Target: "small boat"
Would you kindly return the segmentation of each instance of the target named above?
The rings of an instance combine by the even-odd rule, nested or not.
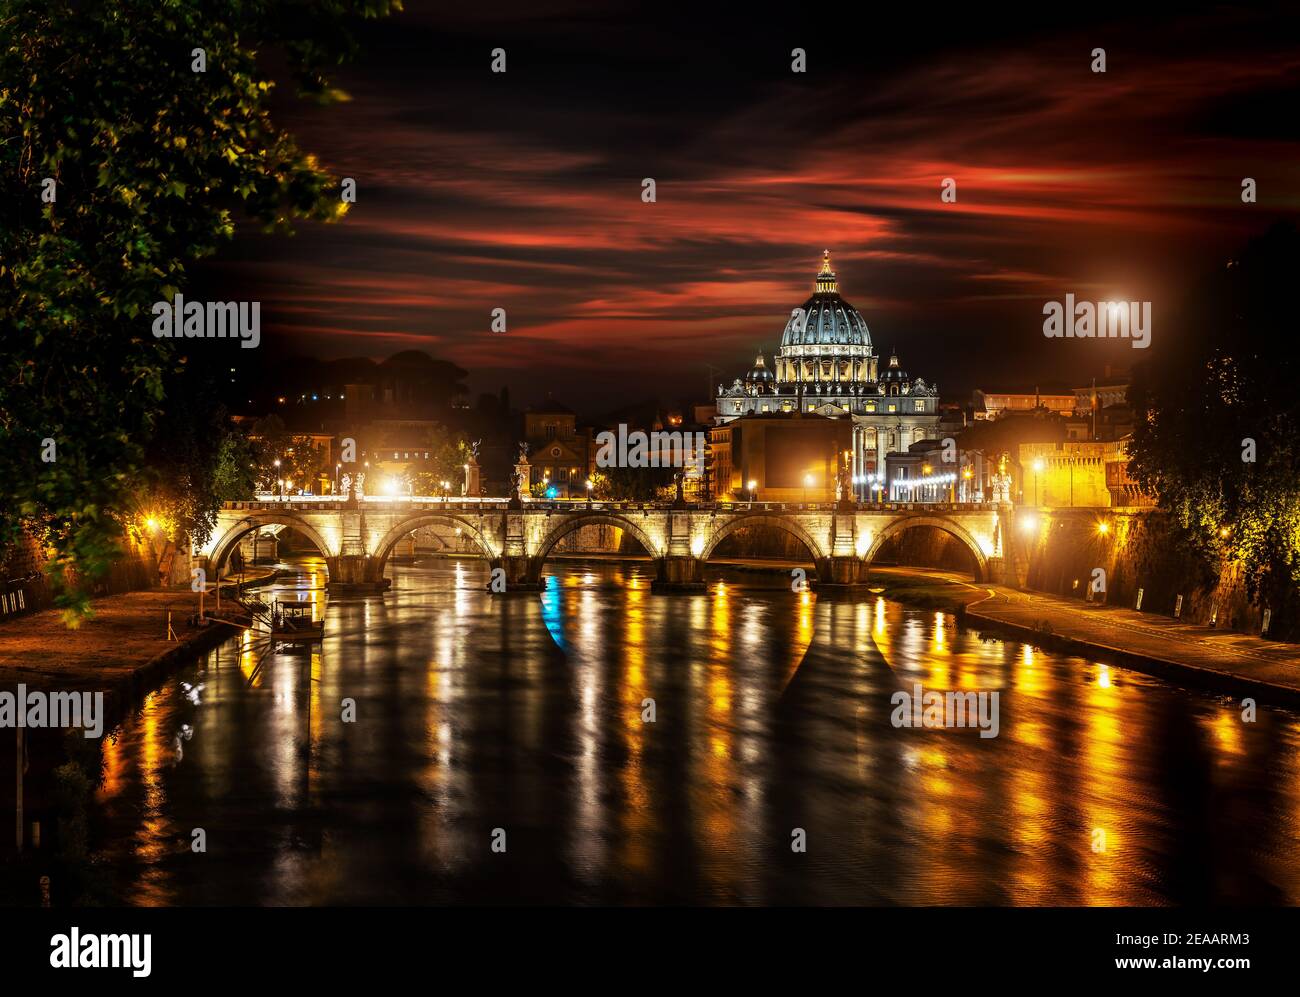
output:
[[[318,641],[324,638],[324,623],[313,619],[313,603],[309,601],[295,600],[276,600],[273,604],[271,616],[271,637],[278,644]]]

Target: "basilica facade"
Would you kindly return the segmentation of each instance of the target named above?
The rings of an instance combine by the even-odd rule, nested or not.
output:
[[[761,353],[746,376],[718,389],[715,420],[720,425],[750,415],[800,412],[853,420],[851,473],[863,498],[871,498],[870,489],[883,481],[886,454],[907,450],[913,443],[938,437],[938,388],[904,371],[893,352],[882,370],[866,323],[857,309],[841,296],[827,250],[815,278],[814,293],[787,321],[779,349],[770,364]]]

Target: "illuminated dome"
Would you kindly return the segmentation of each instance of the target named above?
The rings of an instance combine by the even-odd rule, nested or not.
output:
[[[829,251],[824,251],[821,270],[816,275],[815,292],[787,322],[781,342],[781,347],[800,346],[844,346],[871,347],[871,340],[867,325],[859,312],[839,295],[835,270],[831,268]]]
[[[885,383],[894,382],[906,383],[910,381],[907,372],[901,369],[896,353],[892,353],[886,370],[881,379]]]
[[[744,379],[746,386],[763,390],[768,390],[775,382],[775,376],[772,370],[766,366],[765,360],[761,352],[757,356],[754,365],[746,375]]]

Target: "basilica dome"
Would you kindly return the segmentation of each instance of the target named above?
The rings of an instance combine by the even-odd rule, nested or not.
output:
[[[767,365],[761,351],[757,356],[754,365],[746,375],[744,380],[746,385],[753,388],[768,389],[776,381],[773,372]]]
[[[781,342],[781,347],[800,346],[829,346],[844,345],[870,348],[871,340],[867,325],[859,312],[839,295],[835,271],[830,266],[829,251],[823,253],[822,267],[816,276],[815,292],[787,321]]]

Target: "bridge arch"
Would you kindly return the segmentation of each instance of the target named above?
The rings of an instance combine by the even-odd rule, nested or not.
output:
[[[700,562],[707,562],[716,548],[731,534],[742,528],[758,525],[772,526],[791,534],[801,541],[808,550],[815,564],[820,564],[829,554],[820,542],[792,516],[760,512],[736,515],[717,528],[707,540],[699,556]]]
[[[402,538],[420,528],[438,523],[451,524],[461,528],[471,539],[487,561],[492,562],[499,556],[499,552],[495,551],[481,531],[470,519],[447,512],[428,512],[414,515],[397,523],[386,532],[376,545],[373,556],[378,576],[382,577],[388,559],[393,549]]]
[[[959,523],[946,517],[921,514],[903,516],[892,521],[877,534],[863,559],[867,567],[871,564],[880,548],[891,538],[909,529],[920,527],[931,527],[941,530],[964,544],[973,556],[976,564],[975,581],[981,581],[988,577],[988,557],[976,539]]]
[[[238,522],[228,527],[213,546],[210,558],[210,568],[214,574],[221,569],[242,538],[249,533],[270,525],[282,525],[300,532],[312,542],[326,561],[328,575],[328,562],[337,552],[333,551],[320,533],[300,517],[288,513],[267,511],[263,512],[251,512]]]
[[[538,543],[536,549],[530,553],[540,575],[541,566],[552,550],[565,536],[583,527],[591,525],[610,525],[630,533],[651,558],[658,560],[667,554],[665,547],[654,542],[648,533],[631,518],[613,513],[583,513],[566,517],[548,531]]]

